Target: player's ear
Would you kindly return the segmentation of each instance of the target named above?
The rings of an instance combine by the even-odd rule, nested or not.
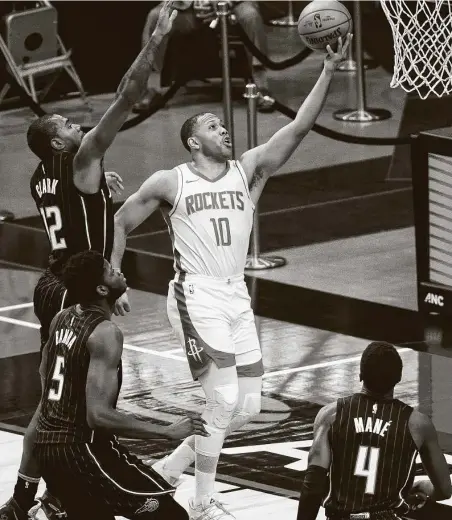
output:
[[[362,374],[360,372],[359,377],[359,381],[362,382],[363,380]]]
[[[109,294],[109,290],[107,286],[103,285],[98,285],[96,288],[96,290],[100,297],[107,297]]]
[[[52,148],[58,151],[60,151],[64,149],[65,145],[64,141],[61,139],[57,137],[55,137],[51,139],[51,144]]]
[[[187,143],[190,148],[191,149],[198,150],[200,147],[198,142],[195,137],[190,137],[187,141]]]

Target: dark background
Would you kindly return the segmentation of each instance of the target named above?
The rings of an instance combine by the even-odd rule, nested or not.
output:
[[[51,4],[57,9],[59,26],[58,31],[66,47],[72,49],[72,59],[75,67],[82,80],[86,90],[90,93],[110,92],[115,90],[122,76],[138,53],[141,45],[141,34],[148,11],[159,2],[109,1],[58,1]],[[390,29],[382,12],[373,2],[361,2],[363,17],[363,36],[365,49],[378,62],[390,70],[392,66],[392,39]],[[287,14],[287,2],[259,2],[264,20],[267,21]],[[0,18],[14,11],[36,6],[35,2],[7,2],[0,2]],[[73,85],[62,76],[57,85],[56,91],[73,90]],[[297,16],[309,2],[293,2],[295,15]],[[4,58],[0,52],[0,74],[5,78]],[[352,13],[353,2],[344,2]],[[287,37],[293,37],[289,31]]]

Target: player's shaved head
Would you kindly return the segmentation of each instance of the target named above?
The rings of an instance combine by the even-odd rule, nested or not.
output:
[[[33,121],[29,127],[27,133],[27,142],[30,150],[42,160],[49,156],[51,156],[52,152],[51,139],[56,136],[58,129],[58,117],[53,114],[47,114]]]
[[[402,360],[398,352],[394,346],[385,342],[371,342],[362,354],[360,369],[360,378],[368,390],[375,393],[384,395],[393,389],[395,385],[399,383],[401,379],[403,366]]]
[[[188,144],[188,139],[193,136],[199,123],[206,119],[210,117],[216,117],[215,115],[207,112],[203,112],[195,115],[191,117],[185,121],[181,128],[180,134],[181,140],[183,145],[187,151],[191,151],[191,150]]]

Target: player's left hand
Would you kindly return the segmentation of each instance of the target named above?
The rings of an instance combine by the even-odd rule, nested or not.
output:
[[[342,41],[342,37],[339,37],[336,52],[333,51],[330,45],[327,45],[326,49],[327,51],[327,55],[324,62],[325,69],[330,70],[335,70],[339,63],[343,61],[346,58],[348,49],[352,41],[353,35],[349,33],[346,38],[344,45]]]
[[[207,437],[211,435],[206,431],[205,427],[206,421],[198,414],[191,414],[191,417],[186,417],[174,423],[167,427],[167,435],[170,439],[179,440],[184,439],[189,436],[194,434],[203,436]]]
[[[123,181],[120,175],[115,172],[111,171],[109,172],[105,172],[105,176],[106,180],[108,186],[111,191],[116,194],[119,194],[124,190]]]

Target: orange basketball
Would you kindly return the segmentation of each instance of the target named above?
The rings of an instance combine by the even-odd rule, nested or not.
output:
[[[309,3],[301,13],[298,22],[298,32],[305,45],[314,50],[323,50],[328,45],[335,44],[339,37],[345,38],[352,28],[352,19],[349,11],[343,4],[335,0],[319,0]]]

